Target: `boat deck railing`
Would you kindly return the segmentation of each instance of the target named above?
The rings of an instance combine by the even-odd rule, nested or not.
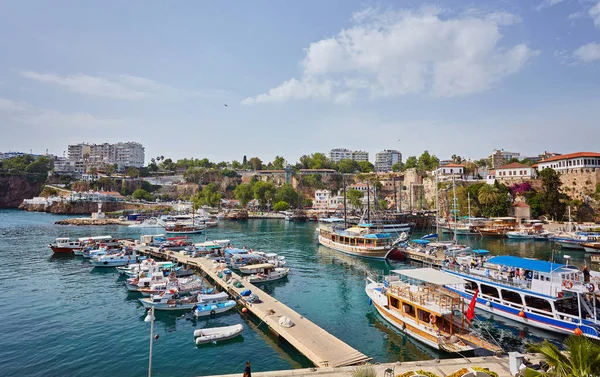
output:
[[[512,278],[507,276],[502,275],[499,271],[495,270],[487,275],[484,271],[487,269],[480,270],[474,269],[477,271],[483,271],[481,274],[472,272],[473,269],[466,266],[450,266],[446,265],[444,269],[456,272],[465,275],[471,276],[478,279],[495,283],[503,285],[510,286],[523,289],[531,289],[531,280],[525,279]]]
[[[420,287],[418,291],[410,291],[410,285],[404,284],[400,285],[390,285],[390,293],[411,302],[417,303],[421,306],[430,308],[440,312],[445,311],[450,311],[453,309],[458,307],[459,301],[458,295],[451,294],[450,292],[441,292],[434,289],[440,287],[430,287],[426,286]]]

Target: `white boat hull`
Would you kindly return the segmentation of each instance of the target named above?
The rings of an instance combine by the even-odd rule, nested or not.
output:
[[[368,258],[379,259],[385,259],[390,251],[390,247],[385,246],[379,247],[372,247],[367,249],[362,247],[354,246],[338,243],[319,235],[318,239],[320,244],[327,247],[340,252],[355,256]]]
[[[194,332],[195,342],[197,345],[219,341],[230,339],[240,335],[243,330],[243,326],[240,324],[232,326],[195,330]]]
[[[196,309],[193,314],[197,317],[201,317],[214,315],[226,312],[234,308],[236,305],[235,301],[229,300],[219,304],[199,305],[203,310]]]

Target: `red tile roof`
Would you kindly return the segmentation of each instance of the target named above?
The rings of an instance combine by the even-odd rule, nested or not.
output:
[[[441,166],[441,168],[448,167],[464,167],[464,165],[460,164],[459,164],[452,163],[448,164]]]
[[[503,169],[507,169],[524,168],[531,168],[530,166],[522,164],[518,162],[514,162],[500,167],[498,170]]]
[[[549,158],[541,161],[539,161],[539,163],[556,161],[566,159],[576,158],[583,157],[600,157],[600,153],[594,152],[577,152],[575,153],[565,154],[552,157]]]

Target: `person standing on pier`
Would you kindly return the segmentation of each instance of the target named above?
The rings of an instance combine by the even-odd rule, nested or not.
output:
[[[246,361],[246,366],[243,375],[243,377],[251,377],[251,366],[249,361]]]

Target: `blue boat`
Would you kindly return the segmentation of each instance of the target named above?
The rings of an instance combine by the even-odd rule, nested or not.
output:
[[[217,314],[222,313],[234,308],[236,306],[236,302],[233,300],[228,300],[222,302],[212,303],[208,303],[204,304],[200,302],[195,305],[195,308],[192,308],[195,316],[198,317],[207,316],[211,315],[212,316]]]
[[[600,276],[594,274],[589,281],[585,283],[583,272],[575,267],[547,261],[510,256],[496,256],[487,260],[481,268],[470,268],[466,265],[458,266],[444,266],[443,271],[465,280],[466,284],[461,287],[446,287],[459,294],[470,302],[476,291],[478,291],[476,308],[528,325],[564,334],[581,334],[594,339],[600,339],[600,301],[598,300]]]

